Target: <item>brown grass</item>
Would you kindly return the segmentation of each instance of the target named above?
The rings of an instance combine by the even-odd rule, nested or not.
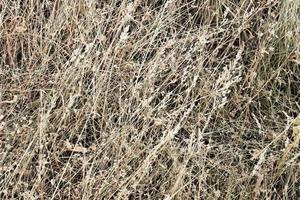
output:
[[[282,0],[151,0],[122,1],[116,0],[35,0],[0,0],[0,190],[0,199],[297,199],[300,195],[300,150],[299,146],[300,128],[293,120],[299,116],[300,84],[300,1]]]

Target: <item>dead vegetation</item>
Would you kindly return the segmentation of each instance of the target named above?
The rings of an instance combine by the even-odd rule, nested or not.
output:
[[[300,1],[282,0],[263,0],[259,1],[245,0],[136,0],[132,1],[106,0],[64,0],[15,1],[1,0],[0,5],[0,188],[0,199],[296,199],[300,196],[299,143],[300,137],[299,124],[295,119],[299,116],[300,84]]]

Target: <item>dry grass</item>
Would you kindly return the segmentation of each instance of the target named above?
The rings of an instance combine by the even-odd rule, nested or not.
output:
[[[0,199],[7,199],[297,199],[300,195],[300,125],[294,121],[300,112],[299,102],[300,98],[300,1],[296,0],[139,0],[132,1],[106,0],[38,0],[0,0]]]

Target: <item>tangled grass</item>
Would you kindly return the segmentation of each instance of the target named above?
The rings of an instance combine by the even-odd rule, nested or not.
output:
[[[0,195],[1,199],[296,199],[300,196],[300,152],[299,145],[300,129],[295,120],[299,114],[300,86],[300,1],[294,0],[139,0],[132,1],[108,0],[13,0],[0,0]]]

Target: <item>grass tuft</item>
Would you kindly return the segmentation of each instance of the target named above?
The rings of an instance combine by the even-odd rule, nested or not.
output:
[[[14,1],[1,0],[0,8],[0,199],[296,199],[300,196],[299,149],[300,131],[297,121],[300,111],[300,25],[300,1],[263,0],[259,1],[241,0],[156,0],[152,1],[86,0],[73,1],[67,0]]]

